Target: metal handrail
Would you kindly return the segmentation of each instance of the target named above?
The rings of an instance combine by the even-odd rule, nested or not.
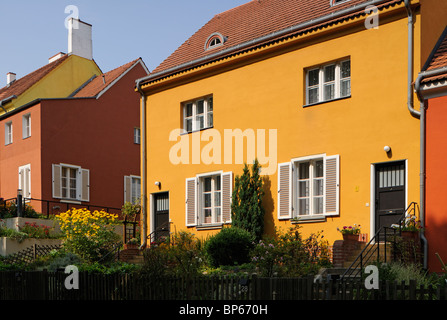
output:
[[[385,262],[387,261],[386,251],[387,243],[387,230],[389,229],[393,230],[393,235],[396,236],[396,228],[385,227],[381,227],[366,245],[344,273],[341,276],[342,281],[346,276],[357,276],[374,255],[377,251],[377,259],[380,260],[380,245],[375,246],[372,244],[375,244],[377,239],[381,239],[379,237],[383,232],[384,238],[384,244],[385,250],[384,254]],[[409,212],[416,212],[416,208],[420,208],[416,202],[412,202],[406,209],[398,221],[399,229],[399,236],[401,233],[403,220],[408,216]],[[394,246],[396,241],[393,241]]]

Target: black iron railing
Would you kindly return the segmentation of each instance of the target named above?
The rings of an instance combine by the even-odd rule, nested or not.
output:
[[[363,271],[365,267],[373,262],[389,262],[397,260],[396,252],[397,240],[397,236],[401,236],[402,229],[408,216],[416,216],[419,212],[419,206],[416,202],[412,202],[407,208],[395,225],[391,227],[381,227],[365,246],[358,256],[351,264],[345,272],[341,275],[341,279],[361,277]],[[394,249],[390,253],[390,248]]]

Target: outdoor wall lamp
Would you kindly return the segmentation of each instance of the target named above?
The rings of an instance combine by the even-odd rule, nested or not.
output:
[[[384,149],[385,152],[388,153],[391,151],[391,147],[387,146],[385,146]]]

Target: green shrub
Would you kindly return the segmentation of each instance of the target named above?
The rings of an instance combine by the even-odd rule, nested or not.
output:
[[[235,227],[228,228],[224,228],[217,234],[211,237],[205,244],[205,250],[211,265],[217,267],[221,265],[230,265],[241,264],[249,262],[250,251],[252,248],[254,239],[251,233],[243,229]]]

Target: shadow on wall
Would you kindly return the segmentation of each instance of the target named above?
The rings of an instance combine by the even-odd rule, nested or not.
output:
[[[264,220],[264,233],[270,235],[274,236],[276,232],[275,228],[275,224],[273,214],[275,206],[274,207],[274,202],[271,191],[271,182],[270,177],[266,175],[266,176],[263,177],[263,183],[264,191],[263,206],[265,211]]]

